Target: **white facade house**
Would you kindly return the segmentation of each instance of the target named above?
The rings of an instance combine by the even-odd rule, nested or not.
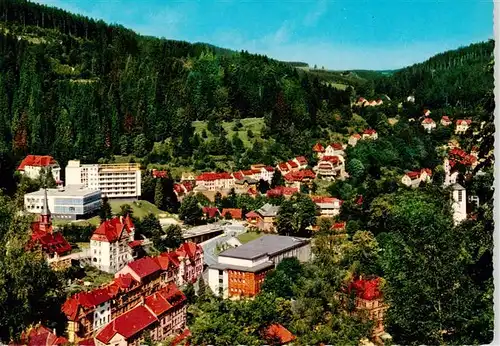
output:
[[[111,321],[111,306],[110,301],[107,301],[97,306],[94,312],[93,329],[93,330],[97,330],[104,326]]]
[[[463,221],[467,218],[467,209],[466,211],[467,202],[466,189],[457,183],[452,185],[452,200],[453,214],[453,218],[455,225],[456,225]]]
[[[354,147],[361,138],[361,135],[356,133],[357,134],[354,134],[349,137],[348,144]]]
[[[60,167],[53,157],[49,156],[31,155],[27,155],[20,164],[17,169],[21,174],[26,176],[32,179],[38,179],[42,170],[50,170],[56,182],[60,181]]]
[[[219,254],[217,263],[209,267],[208,276],[209,286],[215,294],[224,298],[228,298],[230,285],[229,271],[240,273],[250,273],[254,274],[274,268],[285,258],[295,257],[302,262],[307,262],[311,257],[311,249],[309,240],[305,239],[286,236],[274,235],[267,235],[249,242],[237,247],[226,250]],[[263,281],[263,277],[256,274],[260,281]]]
[[[141,172],[139,164],[131,164],[127,163],[119,164],[80,164],[80,160],[73,160],[68,162],[65,170],[66,176],[66,185],[83,185],[92,189],[100,189],[103,195],[109,198],[137,198],[141,196]]]
[[[56,189],[47,189],[48,208],[52,211],[52,216],[57,219],[67,219],[74,220],[85,217],[94,213],[101,208],[101,191],[99,190],[86,188],[82,186],[70,185],[65,187],[61,187]],[[44,189],[39,189],[41,190],[25,194],[24,199],[24,206],[27,211],[33,213],[40,213],[43,207],[44,199]]]
[[[340,143],[335,143],[328,145],[325,150],[324,156],[335,156],[339,155],[340,156],[344,156],[345,154],[344,152],[345,146]]]
[[[460,119],[456,121],[455,135],[456,134],[464,134],[468,130],[471,123],[471,120],[466,120]]]
[[[434,120],[430,118],[425,118],[422,122],[421,124],[425,130],[429,133],[436,128],[437,125],[436,124]]]
[[[130,262],[134,260],[133,255],[133,250],[129,243],[133,241],[135,228],[130,218],[127,216],[126,218],[120,217],[116,217],[110,220],[105,220],[94,232],[90,241],[90,246],[91,264],[101,270],[110,273],[116,273],[124,267]]]

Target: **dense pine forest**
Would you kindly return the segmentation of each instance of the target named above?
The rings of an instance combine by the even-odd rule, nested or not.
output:
[[[230,168],[243,168],[253,160],[269,163],[308,152],[316,140],[330,137],[336,133],[348,134],[364,126],[377,128],[383,118],[403,114],[408,109],[389,105],[379,108],[375,115],[367,116],[367,111],[359,110],[362,120],[350,106],[356,97],[380,97],[387,95],[396,102],[413,93],[417,99],[410,112],[420,112],[422,107],[476,109],[492,99],[493,73],[487,66],[492,60],[493,42],[481,43],[436,56],[425,62],[388,74],[366,71],[348,71],[343,73],[304,69],[305,64],[298,62],[280,62],[264,56],[218,48],[208,44],[196,44],[141,36],[118,25],[111,25],[61,10],[20,0],[4,0],[0,4],[0,143],[2,187],[10,189],[12,173],[20,158],[27,154],[51,154],[64,166],[69,159],[77,158],[88,162],[113,159],[114,155],[133,155],[147,163],[170,163],[202,170],[218,168],[207,154],[233,163]],[[257,134],[248,131],[247,137],[253,141],[244,145],[238,135],[231,137],[221,123],[232,120],[237,128],[245,118],[262,118],[263,130]],[[196,133],[192,121],[208,121],[207,132]]]

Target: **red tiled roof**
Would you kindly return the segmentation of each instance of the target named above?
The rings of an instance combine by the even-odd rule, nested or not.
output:
[[[268,190],[266,195],[268,196],[266,197],[271,197],[275,196],[275,197],[283,195],[288,196],[290,196],[298,192],[298,189],[296,188],[292,188],[280,186],[278,186],[273,189]]]
[[[128,243],[128,246],[132,248],[139,247],[143,244],[143,240],[135,240],[133,241]]]
[[[121,315],[107,325],[97,334],[96,338],[100,341],[106,344],[118,333],[127,339],[137,334],[153,323],[157,321],[157,319],[146,307],[141,305]]]
[[[248,194],[251,195],[257,195],[257,191],[254,187],[250,187],[247,191]]]
[[[300,182],[307,178],[312,179],[314,179],[316,175],[313,171],[309,170],[304,170],[300,171],[296,171],[290,172],[285,175],[284,174],[284,179],[291,182],[296,182],[296,181]]]
[[[357,139],[359,139],[361,138],[361,135],[357,133],[354,134],[350,136]]]
[[[461,158],[465,158],[467,155],[467,153],[463,150],[459,148],[455,147],[456,148],[452,148],[449,152],[449,156],[457,156]]]
[[[431,124],[435,123],[433,119],[431,118],[426,118],[421,122],[424,124]]]
[[[53,157],[51,156],[27,155],[23,160],[18,167],[18,170],[23,171],[26,166],[49,167],[47,166],[57,165],[57,163]]]
[[[293,169],[294,168],[298,168],[298,164],[292,160],[288,160],[287,162],[289,166]]]
[[[32,223],[32,228],[31,239],[28,245],[28,250],[39,244],[44,253],[51,255],[55,254],[62,255],[72,250],[71,246],[60,232],[51,233],[43,231],[39,229],[39,223],[35,222],[36,223]]]
[[[268,166],[265,167],[266,171],[271,172],[275,171],[274,170],[274,167]]]
[[[251,176],[255,173],[251,170],[242,170],[241,173],[245,176]]]
[[[340,143],[334,143],[330,145],[334,150],[343,150],[343,145]]]
[[[120,275],[114,279],[113,283],[118,287],[121,288],[129,288],[135,280],[132,276],[132,275],[128,273],[124,275]]]
[[[89,292],[81,292],[74,295],[66,300],[61,309],[64,314],[72,321],[76,319],[79,307],[89,308],[97,306],[108,301],[113,298],[115,293],[111,291],[110,287],[101,288],[95,289]]]
[[[243,180],[244,178],[244,176],[242,172],[235,172],[232,174],[235,179],[239,180]]]
[[[382,293],[379,288],[380,284],[380,278],[374,278],[376,279],[367,280],[359,279],[355,280],[349,285],[348,290],[350,292],[353,290],[359,298],[369,300],[373,300],[381,297]]]
[[[193,260],[194,260],[195,256],[197,252],[203,252],[203,250],[201,246],[193,242],[189,241],[182,243],[176,251],[175,253],[179,255],[186,255]]]
[[[411,171],[412,172],[407,172],[406,175],[407,176],[412,180],[419,179],[421,172]]]
[[[160,291],[161,293],[168,301],[174,307],[186,301],[186,296],[182,293],[174,282],[170,282]]]
[[[307,165],[308,163],[307,159],[303,156],[298,156],[297,158],[296,156],[296,161],[301,165]]]
[[[261,218],[261,216],[257,213],[254,211],[250,211],[250,212],[245,215],[245,216],[247,219],[250,218]]]
[[[323,146],[319,142],[314,145],[312,150],[315,152],[324,152],[325,150]]]
[[[128,267],[133,271],[142,279],[152,274],[161,270],[160,266],[158,264],[153,258],[149,257],[145,257],[134,261],[127,264]]]
[[[234,208],[224,208],[221,213],[221,216],[224,217],[229,212],[232,218],[233,219],[238,220],[242,218],[242,209]]]
[[[161,291],[153,294],[145,298],[145,303],[150,310],[157,316],[161,315],[169,310],[172,306],[168,301],[161,293]]]
[[[125,231],[130,234],[131,232],[131,228],[134,227],[132,222],[129,216],[128,216],[122,220],[118,217],[102,222],[98,228],[94,232],[91,238],[93,240],[113,242],[119,239],[123,231]]]
[[[191,336],[191,333],[189,329],[187,327],[183,332],[174,338],[170,344],[172,346],[177,346],[177,345],[181,346],[181,343],[190,336]],[[187,340],[184,344],[183,342],[183,346],[189,346],[189,342]]]
[[[365,130],[364,130],[363,134],[371,135],[376,134],[376,131],[373,129],[367,129]]]
[[[211,218],[215,218],[216,216],[220,216],[220,213],[218,208],[214,207],[204,207],[203,206],[202,211],[206,216],[208,213],[208,217]]]
[[[421,171],[421,173],[425,172],[428,176],[432,176],[432,170],[428,168],[422,168]]]
[[[281,171],[285,171],[283,172],[289,171],[289,167],[288,166],[286,163],[279,163],[278,166],[280,170]]]
[[[155,169],[153,169],[152,172],[152,176],[155,178],[164,178],[168,177],[168,171],[159,170]]]
[[[337,222],[339,223],[334,223],[331,227],[332,230],[344,230],[346,226],[346,222]]]
[[[447,121],[445,122],[450,122],[450,121],[449,117],[445,115],[446,116],[442,116],[442,120]]]
[[[367,101],[365,98],[361,97],[358,99],[358,102],[363,102]]]
[[[89,338],[91,339],[82,340],[78,342],[78,345],[81,346],[95,346],[95,340],[93,338]]]
[[[263,334],[264,338],[273,341],[279,341],[281,345],[282,344],[286,344],[291,342],[297,338],[288,330],[283,326],[280,324],[274,324],[268,327],[267,327]]]
[[[27,346],[38,346],[42,345],[45,346],[49,346],[62,345],[68,343],[67,339],[63,337],[58,337],[49,329],[44,326],[40,326],[29,331],[27,338]]]
[[[460,125],[464,124],[469,125],[471,124],[471,120],[467,119],[468,120],[462,119],[460,119],[456,121],[457,126],[458,125]]]
[[[324,156],[322,157],[320,162],[325,161],[335,164],[339,162],[340,160],[338,156]]]
[[[311,196],[311,200],[315,203],[334,203],[338,201],[341,205],[343,201],[339,199],[334,197],[320,196]]]
[[[231,175],[229,173],[225,172],[218,173],[210,172],[206,172],[208,173],[203,173],[196,178],[196,181],[211,181],[225,179],[232,179]]]

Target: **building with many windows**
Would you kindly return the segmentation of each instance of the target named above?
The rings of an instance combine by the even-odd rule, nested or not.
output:
[[[300,238],[276,235],[266,235],[238,247],[229,249],[219,254],[217,263],[209,267],[208,278],[209,276],[209,286],[215,294],[224,298],[230,298],[253,297],[258,294],[268,272],[273,269],[285,258],[294,257],[303,262],[310,260],[311,252],[309,240]]]
[[[24,199],[24,205],[26,210],[31,213],[39,213],[42,211],[46,193],[48,206],[52,213],[53,218],[58,219],[75,220],[81,218],[86,218],[100,209],[101,203],[101,190],[86,188],[82,186],[70,185],[65,187],[61,187],[56,189],[41,190],[25,194]]]
[[[126,163],[116,164],[81,164],[79,160],[71,160],[65,168],[66,180],[66,185],[77,185],[82,184],[88,188],[101,190],[103,196],[110,198],[137,198],[141,196],[141,172],[139,164]]]

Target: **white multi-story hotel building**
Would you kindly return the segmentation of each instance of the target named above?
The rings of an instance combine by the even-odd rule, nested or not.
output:
[[[100,209],[101,203],[101,190],[86,188],[81,185],[77,186],[73,185],[54,189],[47,189],[47,201],[48,207],[52,212],[52,216],[57,219],[69,219],[74,220],[90,215]],[[41,190],[25,194],[24,199],[24,206],[27,211],[33,213],[39,213],[43,210],[44,196],[44,189],[39,189]]]
[[[66,176],[66,185],[78,184],[82,184],[90,188],[101,190],[103,196],[110,198],[137,198],[141,196],[141,172],[139,164],[124,163],[120,164],[80,164],[80,160],[70,160],[65,170]]]

